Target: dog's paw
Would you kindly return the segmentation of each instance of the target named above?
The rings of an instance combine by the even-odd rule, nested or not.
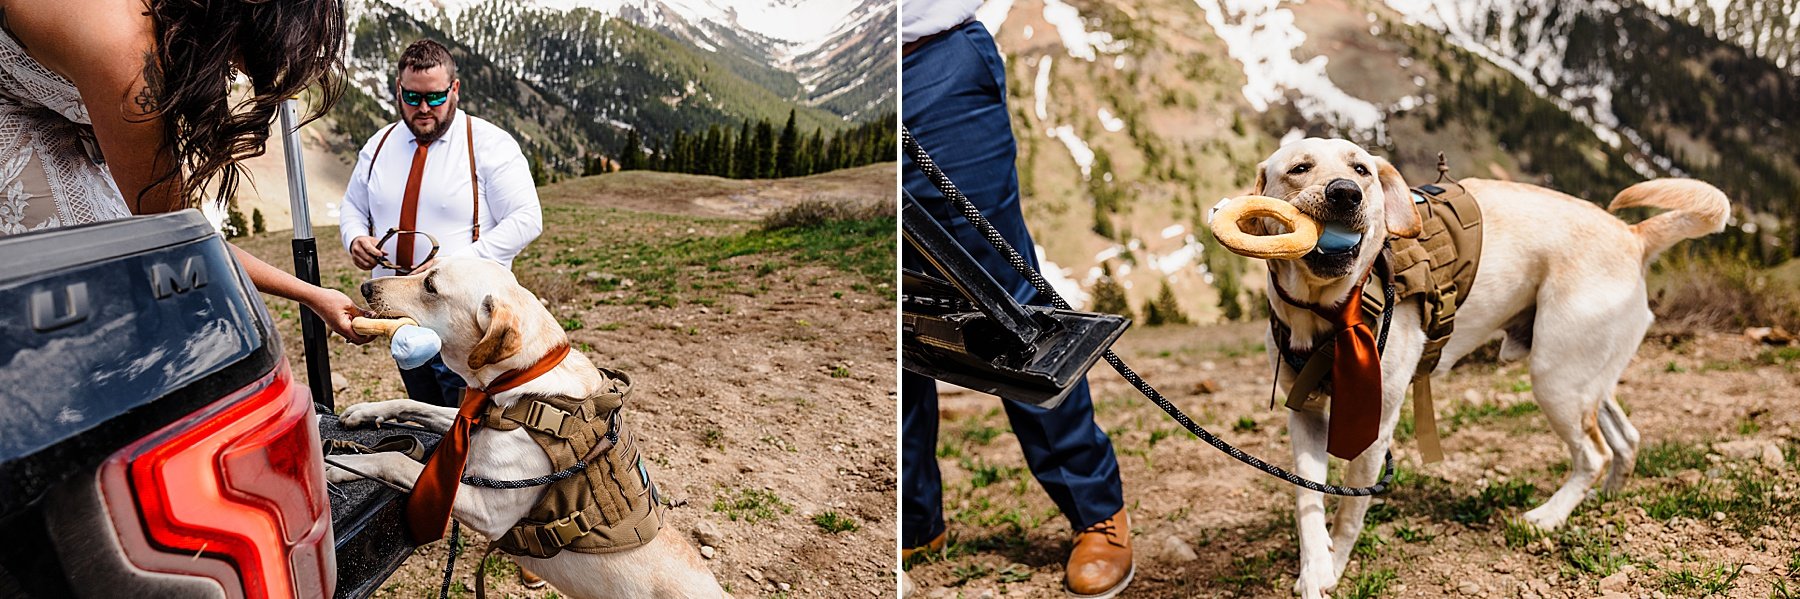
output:
[[[1326,556],[1322,559],[1310,560],[1302,564],[1301,569],[1294,586],[1294,591],[1296,595],[1305,599],[1322,599],[1328,596],[1335,587],[1338,581],[1330,556]]]
[[[1568,514],[1556,514],[1551,511],[1548,504],[1524,513],[1522,517],[1524,522],[1543,532],[1553,531],[1560,527],[1566,520]]]
[[[351,405],[345,408],[339,416],[340,424],[347,429],[366,428],[376,426],[389,420],[387,410],[377,402]]]
[[[326,481],[331,484],[340,484],[364,479],[362,476],[352,473],[347,470],[337,467],[327,461],[325,468]],[[333,460],[348,456],[333,456]]]

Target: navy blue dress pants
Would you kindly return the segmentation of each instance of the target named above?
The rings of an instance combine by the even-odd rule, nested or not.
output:
[[[432,357],[430,361],[416,368],[400,370],[402,382],[410,398],[428,404],[454,408],[459,407],[466,384],[464,378],[447,368],[440,354]]]
[[[1019,207],[1015,143],[1006,104],[1006,76],[995,42],[979,22],[965,25],[925,44],[903,58],[903,123],[944,172],[999,230],[1004,238],[1037,268],[1032,242]],[[1080,530],[1114,515],[1124,506],[1119,469],[1109,438],[1096,423],[1087,384],[1084,379],[1057,408],[1049,410],[1001,399],[1030,470],[1075,529]],[[938,410],[935,380],[908,372],[902,376],[902,546],[919,547],[943,532],[941,477],[936,460]],[[903,184],[981,265],[1022,304],[1049,305],[976,231],[909,160],[902,159]],[[913,270],[932,272],[922,258],[908,248],[903,254],[903,265]]]

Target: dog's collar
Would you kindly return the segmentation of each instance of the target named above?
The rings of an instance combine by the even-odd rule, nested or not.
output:
[[[521,386],[555,369],[570,354],[570,347],[566,342],[553,348],[531,366],[525,368],[506,371],[492,381],[484,388],[478,391],[489,397]]]

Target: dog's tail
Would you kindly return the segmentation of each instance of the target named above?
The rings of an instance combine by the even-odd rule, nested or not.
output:
[[[1712,185],[1695,179],[1675,178],[1662,178],[1635,184],[1618,193],[1607,207],[1608,211],[1615,213],[1624,208],[1639,207],[1659,208],[1665,210],[1630,227],[1643,243],[1643,261],[1648,264],[1656,255],[1681,241],[1722,231],[1730,212],[1729,201],[1724,193]]]

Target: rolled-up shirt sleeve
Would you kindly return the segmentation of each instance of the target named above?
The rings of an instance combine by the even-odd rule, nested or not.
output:
[[[516,141],[502,131],[489,130],[486,141],[478,138],[479,158],[488,162],[482,168],[482,192],[495,223],[493,227],[483,229],[478,241],[460,254],[469,254],[510,265],[513,259],[542,232],[541,208],[529,164]]]

